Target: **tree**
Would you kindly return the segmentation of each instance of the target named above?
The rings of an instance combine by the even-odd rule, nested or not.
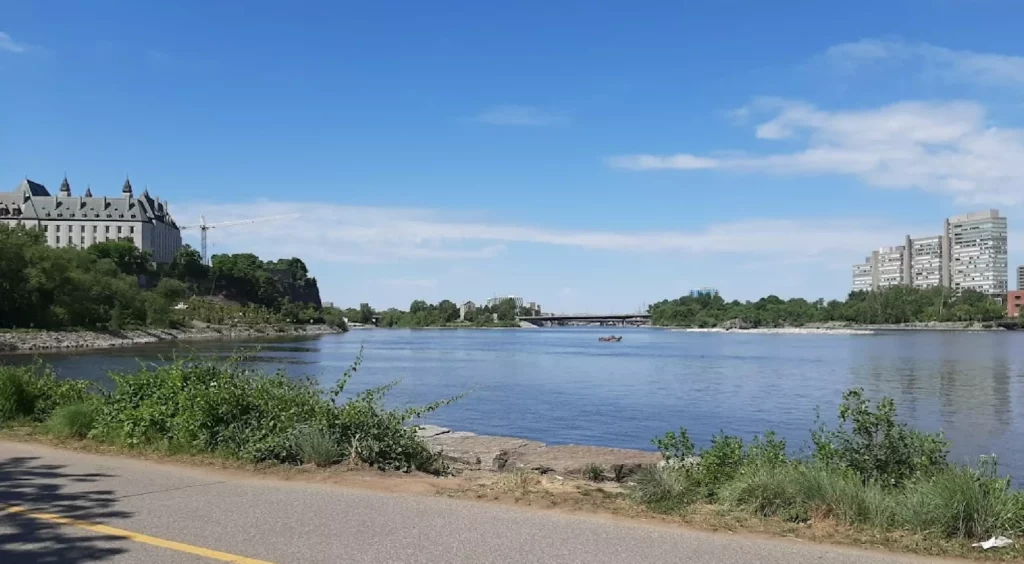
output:
[[[495,314],[497,312],[498,320],[504,322],[510,322],[515,320],[517,308],[514,299],[504,299],[499,302],[495,309]]]
[[[422,300],[415,300],[410,304],[409,313],[412,314],[417,314],[423,312],[428,311],[430,307],[426,301]]]
[[[126,239],[111,240],[93,244],[87,250],[98,258],[112,260],[121,272],[128,275],[139,276],[150,272],[152,261],[151,254],[136,247],[132,240]]]
[[[450,323],[459,320],[459,307],[453,302],[447,299],[440,301],[437,305],[437,311],[443,323]]]
[[[177,253],[168,267],[168,274],[175,279],[196,286],[209,278],[210,272],[210,268],[203,264],[201,255],[199,251],[186,244]]]

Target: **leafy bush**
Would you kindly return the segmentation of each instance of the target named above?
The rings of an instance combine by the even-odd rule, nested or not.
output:
[[[87,396],[88,382],[73,380],[58,380],[52,370],[39,363],[27,366],[0,366],[0,423],[22,418],[34,421],[43,421],[58,407],[82,402]]]
[[[834,429],[820,428],[812,433],[816,460],[828,464],[836,464],[850,468],[866,480],[876,480],[895,487],[915,478],[930,476],[947,467],[948,443],[941,433],[929,434],[909,427],[904,423],[898,422],[895,404],[891,398],[883,398],[874,409],[864,397],[862,388],[845,391],[839,410],[839,425]]]
[[[64,438],[85,439],[94,427],[96,418],[95,405],[91,403],[78,403],[57,408],[48,419],[46,425],[46,430],[53,435]]]
[[[996,535],[1014,536],[1024,533],[1024,493],[1011,491],[1009,478],[998,477],[996,458],[984,456],[977,467],[952,467],[910,487],[901,506],[901,521],[904,526],[919,531],[936,532],[948,537],[976,540]]]
[[[382,400],[395,383],[367,390],[340,404],[337,400],[360,363],[360,355],[334,387],[324,390],[311,380],[291,380],[282,371],[271,375],[242,367],[237,359],[221,364],[186,360],[163,366],[145,366],[133,373],[112,375],[116,387],[99,411],[93,437],[121,441],[128,446],[162,447],[177,451],[218,453],[254,462],[300,463],[305,459],[299,445],[309,446],[308,442],[296,440],[297,434],[317,432],[332,441],[339,449],[348,448],[363,461],[382,469],[442,471],[444,466],[406,423],[459,399],[455,397],[422,407],[402,410],[388,410]]]
[[[652,443],[658,448],[666,462],[682,461],[694,456],[695,452],[694,444],[690,438],[686,429],[681,427],[678,434],[672,431],[666,432],[663,437],[652,439]]]

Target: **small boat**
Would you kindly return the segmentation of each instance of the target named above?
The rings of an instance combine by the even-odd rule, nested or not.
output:
[[[601,336],[603,337],[599,337],[599,341],[602,342],[617,342],[621,341],[623,337],[621,336]]]

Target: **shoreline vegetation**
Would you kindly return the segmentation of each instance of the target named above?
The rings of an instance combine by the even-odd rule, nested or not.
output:
[[[0,330],[42,330],[64,332],[88,331],[116,335],[126,332],[150,331],[165,334],[169,331],[207,330],[211,325],[231,328],[212,331],[241,333],[271,326],[324,325],[345,329],[345,321],[339,309],[322,305],[316,278],[309,276],[306,265],[298,257],[267,262],[250,253],[213,255],[210,266],[203,263],[199,252],[185,245],[169,264],[155,264],[149,252],[138,249],[131,239],[110,240],[83,248],[72,246],[53,248],[47,245],[42,233],[33,228],[0,226]]]
[[[396,382],[355,394],[345,391],[361,364],[361,353],[335,385],[325,388],[310,380],[292,380],[281,372],[269,374],[243,367],[243,357],[224,362],[181,360],[165,366],[144,365],[132,373],[111,374],[114,388],[103,391],[84,381],[58,379],[46,365],[0,367],[0,437],[73,444],[137,455],[196,457],[252,470],[342,472],[355,468],[424,473],[441,477],[461,475],[462,493],[449,490],[450,495],[484,497],[510,495],[519,500],[555,503],[569,495],[578,508],[692,524],[811,536],[817,540],[845,542],[927,554],[1004,559],[1024,558],[1024,494],[999,472],[996,455],[982,457],[974,466],[948,463],[949,442],[940,434],[923,433],[900,422],[893,399],[872,402],[857,388],[844,393],[836,421],[810,430],[811,446],[797,453],[770,430],[751,439],[720,433],[702,446],[694,443],[684,427],[652,440],[659,453],[590,447],[552,447],[522,439],[480,436],[416,424],[417,418],[459,400],[461,396],[441,399],[425,406],[400,409],[384,408],[384,399]],[[996,536],[1007,536],[1019,544],[983,553],[970,544]],[[570,451],[575,458],[570,466],[564,460]]]
[[[846,300],[808,300],[800,298],[785,300],[773,295],[752,302],[726,301],[719,295],[684,296],[674,300],[664,300],[649,306],[652,325],[665,327],[733,330],[805,328],[824,331],[832,329],[867,330],[885,330],[916,329],[931,330],[1017,328],[1016,320],[1006,320],[1006,307],[991,297],[973,290],[964,290],[958,293],[941,287],[923,289],[898,286],[869,292],[863,291],[850,292]]]

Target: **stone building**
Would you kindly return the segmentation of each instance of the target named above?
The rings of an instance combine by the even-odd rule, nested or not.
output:
[[[168,204],[150,196],[147,189],[140,197],[134,196],[130,181],[126,179],[119,197],[94,197],[90,188],[81,196],[73,196],[69,182],[65,177],[57,195],[51,195],[44,185],[26,179],[11,192],[0,192],[0,222],[9,226],[22,225],[43,231],[47,244],[52,247],[69,247],[86,248],[92,244],[110,240],[129,239],[139,248],[151,253],[154,261],[160,263],[170,262],[182,246],[180,230],[170,214]]]

